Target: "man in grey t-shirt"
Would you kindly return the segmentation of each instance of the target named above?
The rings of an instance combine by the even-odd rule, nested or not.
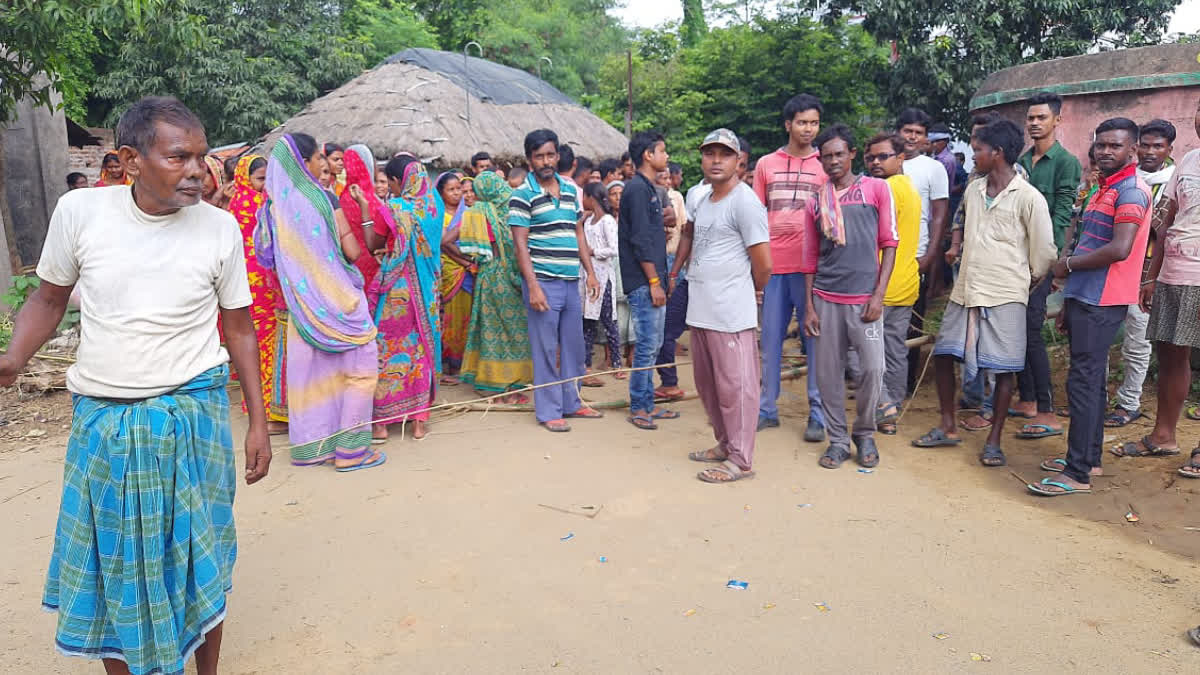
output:
[[[759,359],[756,336],[757,308],[771,273],[771,264],[766,210],[751,189],[738,179],[737,166],[740,151],[737,136],[725,128],[710,133],[701,144],[702,168],[711,190],[697,195],[695,214],[682,233],[681,250],[691,249],[688,273],[689,293],[687,323],[691,330],[691,350],[696,387],[717,439],[716,447],[688,454],[693,461],[718,463],[698,474],[700,481],[725,484],[754,474],[751,470],[758,413]]]

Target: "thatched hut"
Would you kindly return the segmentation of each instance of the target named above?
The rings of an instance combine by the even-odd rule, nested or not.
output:
[[[272,131],[263,141],[268,148],[281,134],[292,131],[308,133],[322,142],[366,143],[378,158],[385,158],[399,151],[410,151],[435,167],[465,166],[474,153],[485,150],[498,159],[522,159],[524,135],[537,128],[551,128],[580,155],[596,158],[618,156],[628,143],[620,132],[535,75],[479,58],[422,48],[405,50],[308,105],[305,109]]]

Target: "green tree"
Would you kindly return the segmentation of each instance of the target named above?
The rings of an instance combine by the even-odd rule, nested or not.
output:
[[[1100,0],[1041,0],[1033,4],[1022,0],[934,0],[918,3],[895,0],[832,0],[827,17],[836,17],[841,12],[867,15],[863,26],[882,43],[894,42],[899,59],[883,76],[890,110],[910,105],[921,106],[934,116],[961,127],[965,122],[969,100],[989,73],[1022,63],[1084,54],[1090,50],[1158,43],[1179,0],[1130,0],[1119,4]]]
[[[407,48],[418,47],[437,47],[438,43],[433,30],[416,12],[410,4],[392,0],[358,0],[347,7],[343,14],[342,22],[348,34],[361,36],[366,42],[365,62],[368,67],[373,67],[388,57]]]
[[[844,121],[862,135],[879,128],[884,118],[882,100],[874,80],[886,64],[886,53],[862,29],[839,22],[824,27],[803,16],[794,14],[773,18],[755,17],[750,23],[711,29],[696,46],[664,57],[661,49],[634,49],[634,130],[657,129],[667,135],[669,148],[692,177],[698,176],[698,153],[694,151],[705,134],[717,127],[728,127],[749,140],[758,156],[784,143],[780,112],[787,99],[800,92],[813,93],[824,102],[826,122]],[[623,125],[626,97],[624,82],[625,63],[623,55],[614,55],[605,62],[595,105],[596,112],[620,129]],[[664,39],[653,32],[642,32],[641,41],[661,45]]]
[[[8,0],[0,16],[0,48],[5,54],[0,60],[0,122],[7,121],[15,104],[28,95],[40,104],[50,105],[52,89],[65,87],[68,98],[77,104],[85,94],[86,78],[91,75],[87,65],[87,56],[98,35],[113,31],[137,32],[163,6],[163,0]],[[185,35],[174,31],[170,36],[174,40],[186,39]]]
[[[97,81],[94,94],[115,104],[107,119],[112,124],[128,104],[147,94],[174,94],[204,119],[211,144],[253,139],[280,123],[315,98],[362,72],[369,45],[360,35],[348,35],[342,23],[341,5],[313,0],[259,0],[251,6],[234,0],[182,0],[173,4],[169,16],[149,27],[144,35],[124,40],[112,68]],[[170,41],[164,33],[180,25],[188,25],[199,34],[199,39],[180,44]]]
[[[487,4],[482,0],[413,0],[411,4],[418,15],[424,18],[436,36],[438,47],[448,51],[461,51],[468,42],[479,39],[480,34],[487,21]]]
[[[707,31],[707,27],[702,0],[682,0],[683,17],[679,33],[679,38],[683,45],[688,47],[695,46]]]

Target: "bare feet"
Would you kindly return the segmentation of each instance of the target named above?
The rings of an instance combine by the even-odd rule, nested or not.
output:
[[[415,440],[422,440],[427,434],[426,422],[422,421],[414,421],[412,429],[412,438]]]

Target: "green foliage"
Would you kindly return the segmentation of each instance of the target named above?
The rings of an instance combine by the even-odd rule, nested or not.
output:
[[[292,115],[310,101],[361,72],[365,64],[366,40],[356,35],[346,35],[341,22],[341,5],[300,0],[259,0],[251,7],[234,0],[182,0],[172,4],[169,15],[148,28],[144,36],[123,40],[115,66],[98,80],[94,94],[116,104],[107,121],[113,124],[126,105],[145,95],[170,93],[180,98],[205,121],[211,145],[256,138]]]
[[[1119,4],[1101,0],[1040,0],[1034,4],[1020,0],[936,0],[918,3],[907,0],[832,0],[827,20],[846,12],[866,15],[864,26],[883,45],[894,41],[899,59],[882,78],[891,111],[913,104],[959,128],[965,124],[969,100],[988,73],[1027,62],[1078,55],[1093,49],[1107,49],[1156,43],[1160,40],[1178,0],[1131,0]]]
[[[480,32],[487,23],[486,3],[481,0],[413,0],[412,5],[418,15],[424,18],[436,37],[438,46],[445,51],[460,52],[467,43],[473,40],[479,41]]]
[[[713,29],[694,47],[672,51],[661,46],[670,42],[661,31],[642,31],[634,48],[634,130],[658,129],[668,137],[668,149],[684,167],[691,179],[699,179],[697,146],[704,135],[716,127],[728,127],[751,141],[755,155],[765,154],[786,142],[779,115],[785,102],[796,93],[807,92],[818,96],[825,106],[824,123],[845,122],[861,135],[876,129],[884,117],[880,94],[874,83],[875,75],[886,66],[886,54],[862,29],[840,22],[824,27],[797,13],[769,19],[759,17],[748,23]],[[593,109],[620,129],[626,105],[624,55],[612,55],[605,61]]]
[[[361,35],[366,43],[365,59],[367,67],[373,67],[388,57],[407,48],[420,47],[434,48],[438,46],[434,31],[409,5],[392,0],[359,0],[350,5],[342,16],[342,22],[347,33]]]
[[[679,39],[684,46],[690,47],[695,46],[708,30],[702,0],[682,0],[683,17],[679,32]]]
[[[82,100],[86,93],[87,79],[91,74],[86,65],[90,51],[96,45],[97,35],[113,31],[137,32],[164,5],[164,0],[8,0],[0,14],[0,43],[6,51],[6,58],[0,59],[0,121],[7,120],[17,102],[30,95],[37,104],[50,105],[52,89],[57,87],[65,91],[73,113],[78,115]],[[44,73],[47,78],[41,79],[38,73]]]
[[[0,304],[6,305],[14,315],[40,285],[40,279],[35,276],[18,275],[13,277],[11,285],[0,298]]]
[[[544,56],[549,57],[554,65],[542,63],[542,75],[544,79],[567,94],[576,97],[597,88],[603,56],[623,51],[626,35],[619,23],[606,12],[618,4],[613,0],[510,0],[490,6],[485,24],[476,38],[483,46],[487,58],[533,73],[537,73],[539,60]]]

